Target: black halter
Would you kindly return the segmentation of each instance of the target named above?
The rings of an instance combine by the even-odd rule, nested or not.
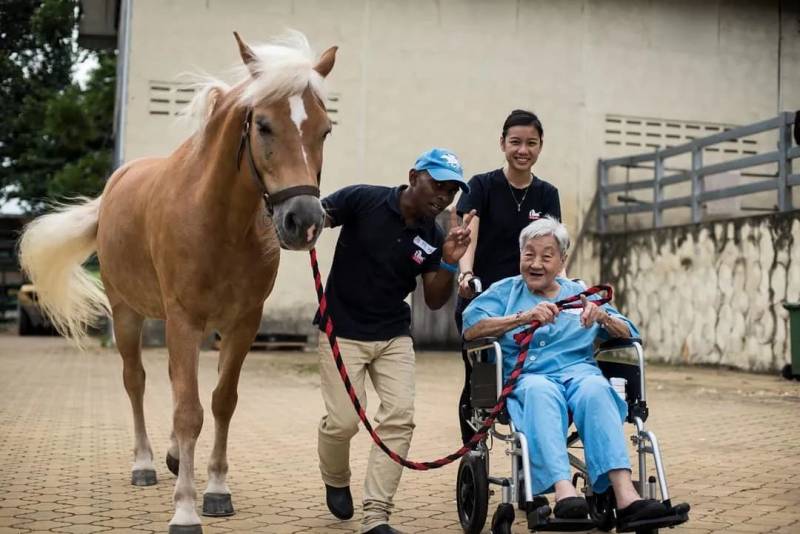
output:
[[[252,121],[253,110],[249,109],[244,120],[240,142],[237,152],[237,169],[240,169],[240,165],[243,153],[246,148],[247,159],[253,180],[255,181],[257,187],[263,196],[268,213],[271,217],[274,211],[274,207],[292,197],[304,195],[311,195],[318,198],[320,194],[318,186],[302,185],[289,187],[272,194],[271,195],[267,189],[259,172],[254,163],[249,135]]]

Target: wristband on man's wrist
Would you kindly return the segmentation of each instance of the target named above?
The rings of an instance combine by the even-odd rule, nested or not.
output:
[[[456,264],[450,264],[444,261],[445,260],[440,260],[440,268],[454,274],[459,271],[458,270],[458,265]]]

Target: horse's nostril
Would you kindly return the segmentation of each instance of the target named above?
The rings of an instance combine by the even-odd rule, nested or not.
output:
[[[300,225],[300,221],[298,216],[292,212],[291,212],[286,215],[284,222],[284,226],[286,231],[293,234],[297,232]]]

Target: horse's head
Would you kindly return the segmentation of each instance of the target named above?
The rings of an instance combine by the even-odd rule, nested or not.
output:
[[[306,250],[313,247],[324,226],[325,214],[319,199],[319,185],[323,160],[323,144],[332,127],[324,105],[323,82],[334,66],[337,47],[332,47],[323,53],[316,65],[311,61],[307,43],[301,34],[291,34],[295,42],[288,44],[270,44],[252,48],[242,41],[238,34],[234,33],[238,43],[241,57],[250,74],[250,80],[243,88],[243,101],[247,104],[238,156],[242,170],[251,173],[267,196],[267,203],[282,247],[294,250]]]

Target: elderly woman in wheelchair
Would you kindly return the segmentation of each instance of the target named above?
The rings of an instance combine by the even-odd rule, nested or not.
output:
[[[521,376],[506,403],[512,432],[507,436],[493,429],[491,435],[511,443],[512,479],[499,479],[488,476],[488,456],[485,443],[463,460],[459,472],[458,504],[461,523],[467,533],[480,532],[485,521],[488,496],[486,481],[503,486],[503,501],[492,521],[492,533],[510,532],[514,499],[527,514],[530,530],[573,530],[617,527],[617,531],[650,532],[687,521],[688,505],[671,506],[656,438],[643,427],[647,412],[644,395],[643,357],[635,325],[610,305],[598,306],[582,296],[583,309],[559,310],[554,302],[584,291],[581,284],[557,276],[563,269],[570,240],[565,226],[549,217],[533,221],[520,235],[520,275],[496,282],[464,311],[464,338],[476,369],[471,387],[477,427],[500,387],[500,378],[511,370],[520,350],[513,336],[535,320],[541,324],[533,336]],[[616,340],[616,345],[634,347],[640,360],[637,365],[608,363],[606,367],[618,385],[616,390],[594,358],[594,341]],[[639,492],[633,481],[622,424],[626,420],[636,424],[640,471]],[[656,499],[655,477],[644,483],[647,452],[654,455],[663,502]],[[583,443],[585,462],[567,451],[579,437]],[[481,401],[481,377],[489,378],[491,398]],[[551,512],[544,494],[555,491],[555,504]],[[577,495],[577,478],[583,478],[585,498]],[[568,439],[569,419],[573,420],[578,432]],[[492,372],[480,372],[480,366],[496,368],[493,381]],[[571,466],[578,472],[573,478]]]

